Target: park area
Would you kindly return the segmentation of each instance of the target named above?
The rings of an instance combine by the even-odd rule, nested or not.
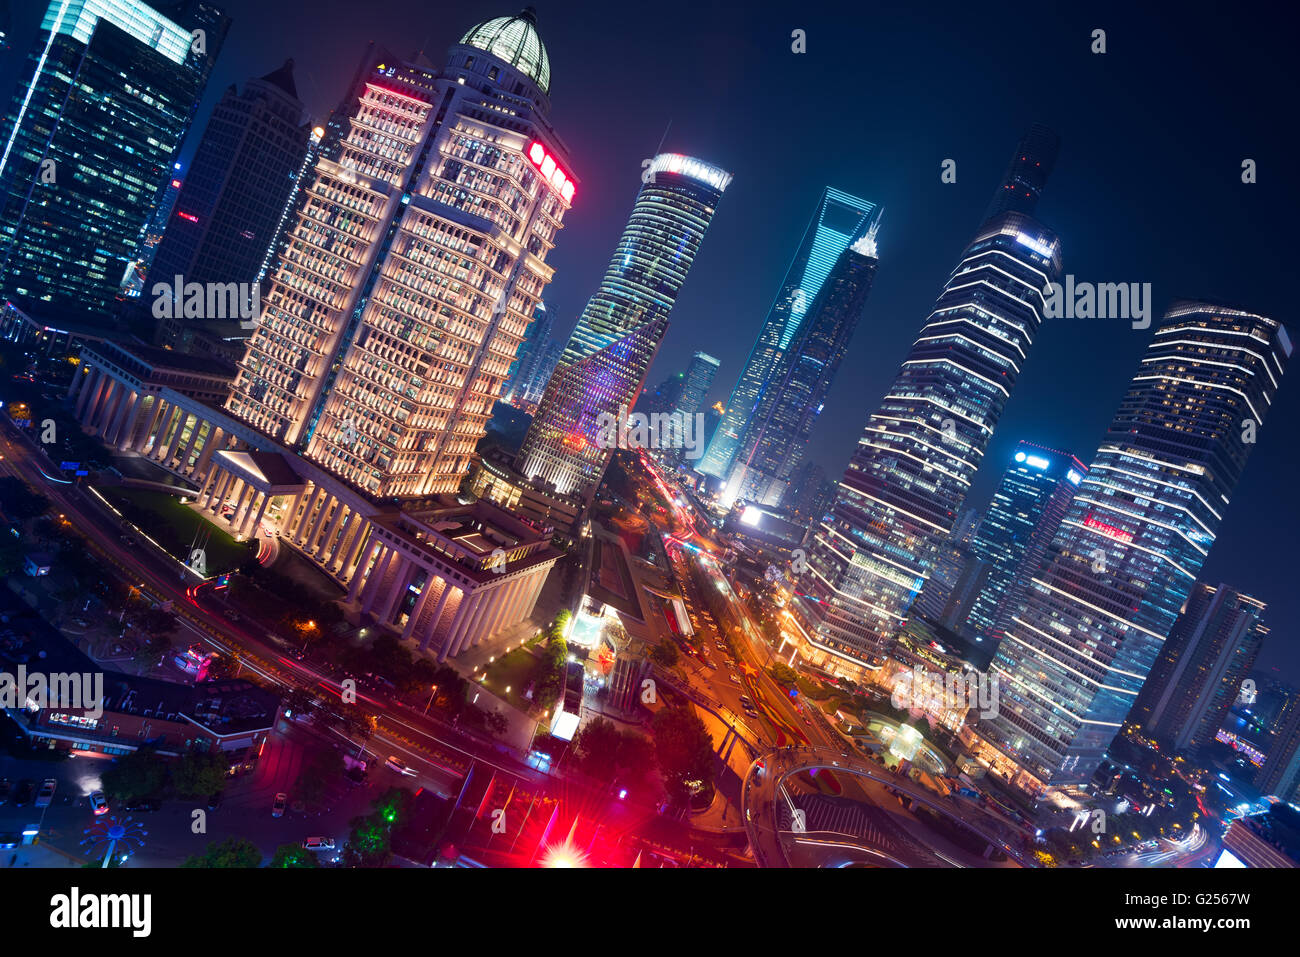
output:
[[[177,495],[154,490],[117,487],[97,489],[121,515],[155,541],[169,554],[189,565],[195,548],[203,548],[205,575],[210,576],[235,570],[257,554],[247,543],[241,543],[183,503]]]

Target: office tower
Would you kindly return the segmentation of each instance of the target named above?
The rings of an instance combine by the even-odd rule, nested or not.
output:
[[[15,94],[0,142],[0,294],[37,315],[84,319],[98,312],[100,323],[138,257],[149,221],[172,177],[172,167],[230,23],[218,9],[196,0],[155,8],[137,0],[51,0],[29,59],[31,70]]]
[[[756,408],[777,373],[782,359],[797,339],[808,311],[819,294],[827,277],[845,249],[864,234],[870,221],[877,211],[875,204],[827,186],[823,192],[743,369],[725,406],[726,410],[702,460],[700,470],[719,479],[727,479]]]
[[[1253,783],[1264,795],[1275,795],[1285,801],[1297,801],[1300,784],[1300,693],[1293,692],[1287,699],[1278,716],[1264,762],[1256,774]]]
[[[683,389],[675,405],[675,410],[684,415],[693,415],[701,411],[720,365],[719,360],[701,351],[696,351],[685,373]]]
[[[1077,457],[1022,440],[1017,446],[977,532],[972,546],[974,554],[988,565],[988,575],[972,608],[959,631],[978,640],[999,640],[1027,581],[1039,570],[1049,545],[1087,469]]]
[[[312,133],[294,81],[292,59],[277,69],[245,84],[243,92],[230,85],[214,109],[184,182],[174,211],[146,281],[146,298],[152,298],[149,288],[160,282],[171,288],[177,274],[187,283],[252,283],[258,280],[268,253],[275,248]]]
[[[527,385],[533,378],[551,340],[551,331],[553,327],[553,319],[543,302],[539,301],[534,311],[532,323],[527,330],[525,339],[519,348],[516,359],[509,368],[507,378],[502,387],[502,398],[509,402],[513,403],[522,397]]]
[[[779,358],[746,428],[721,500],[724,507],[738,500],[770,505],[779,503],[806,450],[813,429],[864,308],[878,267],[876,235],[880,220],[876,218],[865,233],[840,254],[806,314],[794,345]]]
[[[788,487],[781,503],[781,507],[807,521],[810,529],[815,530],[829,504],[834,500],[835,484],[828,480],[824,469],[817,463],[811,460],[806,460],[800,465]]]
[[[973,603],[988,574],[988,566],[973,551],[973,539],[980,522],[978,510],[966,507],[959,515],[949,536],[935,545],[930,572],[913,605],[913,615],[951,628],[955,623],[954,618],[963,618]]]
[[[536,359],[526,380],[521,379],[520,388],[516,402],[527,411],[533,412],[544,394],[546,386],[559,363],[563,354],[565,342],[550,337],[545,343],[540,344]]]
[[[1014,616],[990,666],[1000,685],[1000,714],[982,723],[980,732],[999,753],[987,755],[991,764],[1027,791],[1088,783],[1131,708],[1201,570],[1293,349],[1284,326],[1268,317],[1203,301],[1175,302],[1160,325],[1048,551],[1046,563],[1027,588],[1024,610]]]
[[[1242,681],[1254,664],[1268,631],[1262,620],[1264,603],[1222,584],[1216,587],[1198,583],[1193,589],[1182,612],[1165,641],[1128,718],[1148,735],[1172,745],[1176,751],[1212,744],[1240,690]]]
[[[227,410],[270,437],[304,451],[306,457],[375,498],[409,498],[451,492],[458,487],[552,271],[545,261],[577,188],[563,145],[548,120],[550,66],[530,8],[517,16],[493,18],[472,28],[451,50],[444,70],[409,63],[379,62],[370,74],[337,161],[321,158],[266,296],[263,321],[251,337]]]
[[[1043,318],[1043,289],[1060,275],[1060,248],[1056,236],[1022,211],[1006,211],[985,222],[963,253],[883,400],[866,425],[841,483],[830,521],[819,532],[810,551],[807,593],[794,602],[793,618],[806,643],[803,653],[817,664],[855,675],[884,662],[933,563],[933,548],[948,537]],[[1047,138],[1034,162],[1049,172],[1055,157],[1055,138]]]
[[[388,62],[400,62],[403,58],[394,56],[388,51],[377,47],[371,39],[359,60],[351,81],[327,120],[319,149],[319,157],[338,162],[342,153],[343,145],[349,134],[352,121],[363,100],[368,79],[378,64]]]
[[[611,451],[603,446],[599,417],[603,414],[614,416],[634,404],[665,332],[670,313],[732,174],[716,166],[688,156],[666,153],[656,156],[647,168],[633,210],[597,292],[588,302],[540,402],[534,422],[515,461],[517,470],[528,479],[548,483],[558,493],[588,501],[601,479]]]

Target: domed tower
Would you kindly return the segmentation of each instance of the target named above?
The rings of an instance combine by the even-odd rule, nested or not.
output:
[[[382,503],[407,502],[456,491],[553,270],[545,263],[578,187],[565,148],[549,121],[550,62],[531,9],[475,24],[450,48],[441,70],[419,55],[407,62],[376,51],[360,77],[345,137],[336,153],[320,161],[296,230],[265,297],[264,321],[253,335],[226,409]]]

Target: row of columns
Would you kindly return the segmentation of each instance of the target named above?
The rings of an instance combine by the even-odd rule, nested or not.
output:
[[[402,640],[412,639],[418,630],[422,632],[419,648],[426,651],[436,633],[452,590],[461,595],[441,643],[438,660],[442,661],[478,644],[530,614],[546,578],[545,567],[536,571],[468,592],[445,581],[434,610],[425,628],[420,627],[426,606],[434,592],[433,583],[441,578],[426,569],[426,579],[402,632]],[[394,547],[376,539],[372,539],[358,564],[349,589],[348,602],[360,602],[361,614],[372,614],[380,624],[389,625],[415,576],[422,568]]]
[[[225,468],[217,467],[202,486],[198,499],[201,510],[209,512],[218,520],[224,521],[223,508],[233,497],[235,505],[229,524],[236,538],[243,540],[259,527],[274,496],[257,488],[246,480]]]
[[[312,484],[299,492],[287,511],[281,533],[334,577],[346,581],[353,570],[360,549],[369,532],[369,521],[360,513],[332,495],[326,488]]]

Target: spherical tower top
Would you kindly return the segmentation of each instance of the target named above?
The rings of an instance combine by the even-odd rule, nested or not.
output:
[[[543,93],[549,96],[550,68],[548,55],[536,28],[536,14],[532,7],[527,7],[516,16],[489,19],[474,26],[462,38],[460,43],[481,49],[506,62],[532,79]]]

